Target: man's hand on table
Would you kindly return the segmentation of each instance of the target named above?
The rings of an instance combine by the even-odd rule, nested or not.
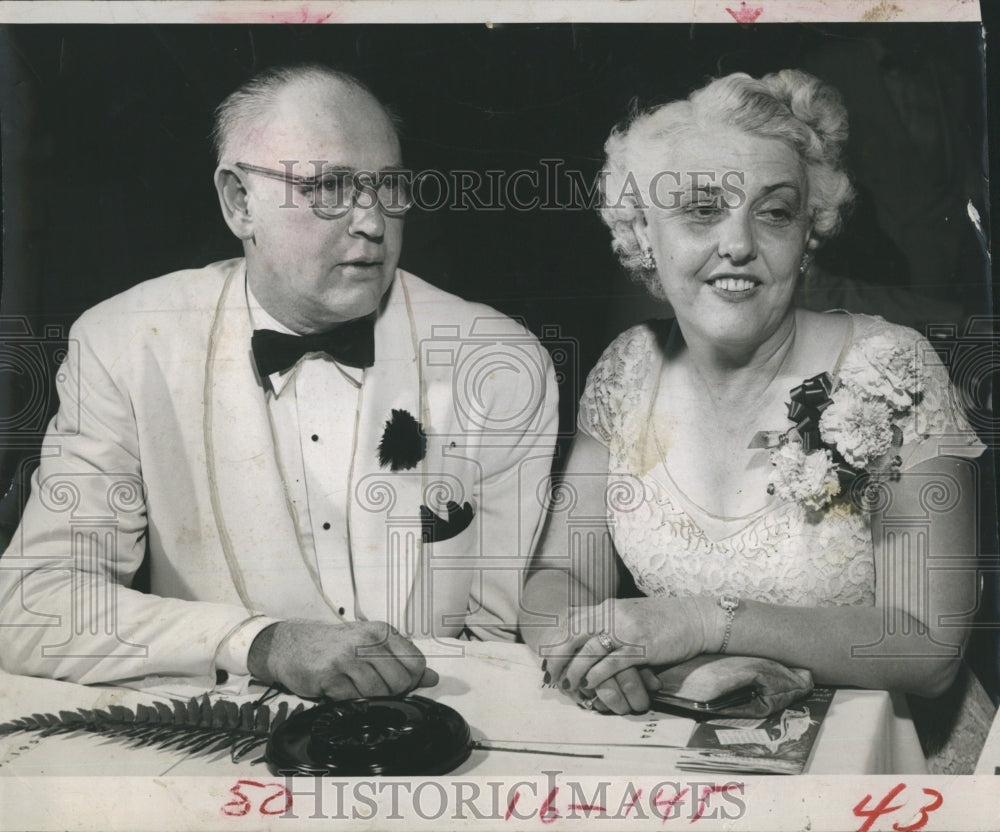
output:
[[[270,625],[253,640],[248,657],[248,669],[253,677],[268,684],[278,683],[301,697],[341,699],[404,694],[416,687],[434,685],[439,680],[436,672],[426,667],[426,660],[418,648],[385,622],[352,622],[334,624],[305,620],[289,620]]]

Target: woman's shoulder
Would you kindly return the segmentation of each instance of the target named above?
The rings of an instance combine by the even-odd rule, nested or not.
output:
[[[814,338],[818,338],[831,343],[845,343],[848,348],[872,336],[881,336],[903,345],[908,345],[925,341],[924,337],[917,331],[909,327],[891,322],[878,315],[850,312],[841,309],[818,312],[799,308],[797,312],[799,325]]]
[[[901,373],[913,377],[913,383],[922,388],[925,380],[939,385],[948,383],[948,374],[930,342],[916,330],[906,326],[890,322],[879,316],[851,313],[852,333],[838,363],[837,374],[847,381],[858,375],[866,376],[874,372],[895,377]]]
[[[927,341],[919,332],[907,326],[891,322],[878,315],[858,313],[846,313],[852,318],[854,329],[854,341],[858,342],[874,336],[884,337],[901,345],[910,345],[918,343]]]
[[[613,339],[605,350],[605,354],[616,352],[622,352],[642,346],[651,347],[658,343],[663,343],[669,337],[675,322],[671,317],[666,319],[650,319],[630,327],[620,333]]]
[[[933,349],[925,338],[914,329],[888,321],[880,316],[836,310],[825,312],[815,312],[801,309],[797,311],[800,329],[809,335],[808,341],[821,350],[825,346],[823,363],[833,368],[835,374],[847,364],[869,363],[878,356],[884,358],[890,353],[906,354],[919,362],[933,356]]]
[[[848,347],[852,348],[872,338],[879,338],[904,348],[909,348],[927,343],[926,338],[917,331],[907,326],[891,322],[881,316],[872,314],[849,312],[842,310],[834,310],[821,313],[811,312],[807,314],[825,321],[829,325],[848,329]]]
[[[902,437],[902,447],[896,449],[904,470],[941,453],[960,456],[976,457],[984,448],[969,425],[960,397],[952,386],[949,371],[928,339],[912,328],[890,322],[879,316],[851,313],[852,333],[835,370],[838,387],[859,394],[863,399],[882,402]]]
[[[673,319],[652,319],[624,330],[607,346],[589,374],[588,385],[599,384],[606,387],[629,387],[648,373],[653,363],[664,354],[674,323]]]
[[[622,415],[633,410],[643,390],[654,377],[652,371],[663,352],[673,326],[673,319],[648,321],[625,330],[610,343],[590,372],[580,401],[579,426],[595,438],[608,445]]]

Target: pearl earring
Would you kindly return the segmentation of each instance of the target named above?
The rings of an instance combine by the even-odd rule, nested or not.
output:
[[[643,250],[640,257],[640,265],[643,270],[652,271],[656,269],[656,261],[651,247]]]
[[[804,275],[809,267],[810,261],[810,256],[808,252],[804,252],[800,264],[799,269],[799,273]]]

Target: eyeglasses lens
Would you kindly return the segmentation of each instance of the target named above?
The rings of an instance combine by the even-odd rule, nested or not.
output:
[[[325,173],[314,188],[312,196],[312,208],[322,215],[332,217],[343,216],[353,204],[365,209],[373,208],[377,202],[384,213],[391,216],[402,215],[412,206],[412,196],[406,173],[389,172],[376,174],[351,174],[347,172]]]

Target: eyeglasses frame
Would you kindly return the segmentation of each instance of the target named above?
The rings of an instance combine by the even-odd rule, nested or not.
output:
[[[377,206],[385,216],[396,218],[403,216],[414,204],[411,192],[409,201],[403,208],[388,208],[378,197],[379,180],[383,177],[408,174],[410,171],[402,169],[387,171],[357,171],[343,170],[338,172],[350,175],[354,190],[351,196],[350,205],[346,204],[335,212],[321,208],[313,197],[310,207],[314,214],[321,219],[338,219],[349,213],[358,203],[359,195],[366,191],[374,192],[375,205],[362,207],[368,208]],[[234,166],[247,173],[252,173],[294,185],[306,186],[316,188],[320,183],[323,176],[303,176],[288,172],[237,161]]]

